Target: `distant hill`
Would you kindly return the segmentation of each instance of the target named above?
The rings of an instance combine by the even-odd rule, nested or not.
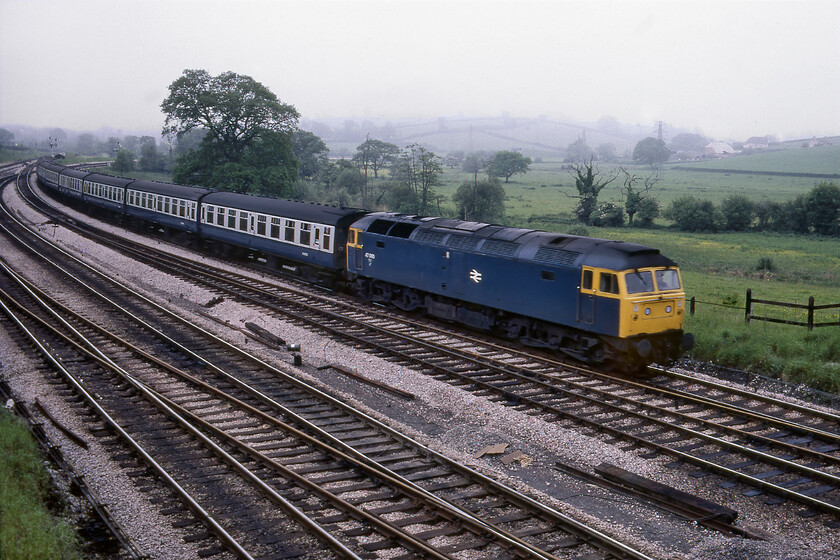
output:
[[[534,118],[517,118],[503,115],[496,117],[473,118],[443,117],[433,120],[389,122],[357,121],[353,120],[313,121],[304,119],[300,126],[322,138],[330,148],[333,156],[351,155],[368,134],[373,138],[390,142],[402,147],[416,142],[441,155],[457,151],[464,152],[510,150],[519,151],[531,157],[556,157],[564,155],[568,145],[584,136],[588,145],[595,149],[602,144],[614,144],[617,155],[631,151],[640,139],[654,134],[651,126],[627,125],[611,120],[598,123],[588,123],[552,120],[544,117]]]

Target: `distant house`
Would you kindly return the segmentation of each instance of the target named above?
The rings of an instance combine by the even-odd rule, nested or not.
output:
[[[705,146],[704,151],[705,155],[711,157],[720,157],[737,153],[735,149],[729,143],[718,141],[709,143]]]
[[[744,150],[761,150],[769,148],[769,138],[765,136],[766,137],[752,137],[745,141],[743,146]]]

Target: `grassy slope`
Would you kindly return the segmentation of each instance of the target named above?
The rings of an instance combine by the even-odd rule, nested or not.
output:
[[[81,557],[76,547],[75,535],[72,526],[52,518],[44,503],[47,499],[48,476],[42,464],[37,446],[25,427],[7,411],[0,409],[0,522],[0,558],[11,560],[44,560],[60,558],[69,560]]]

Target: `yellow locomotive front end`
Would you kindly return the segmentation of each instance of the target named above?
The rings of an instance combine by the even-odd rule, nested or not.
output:
[[[682,288],[681,277],[677,268],[649,268],[622,272],[623,290],[620,316],[619,337],[624,338],[647,334],[655,334],[683,329],[685,306],[685,293]]]
[[[618,275],[621,288],[621,301],[619,317],[619,338],[632,341],[638,357],[645,361],[668,362],[678,357],[693,346],[693,337],[683,331],[686,308],[686,299],[678,267],[651,267],[624,271]]]

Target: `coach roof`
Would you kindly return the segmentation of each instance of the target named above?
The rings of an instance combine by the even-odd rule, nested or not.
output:
[[[153,181],[139,180],[130,184],[128,188],[132,190],[151,193],[183,199],[190,200],[197,200],[202,196],[210,192],[208,189]]]
[[[322,205],[264,197],[243,195],[229,192],[212,192],[202,199],[202,203],[250,211],[275,216],[321,224],[330,225],[338,224],[344,217],[356,217],[362,215],[363,211],[356,209]]]

